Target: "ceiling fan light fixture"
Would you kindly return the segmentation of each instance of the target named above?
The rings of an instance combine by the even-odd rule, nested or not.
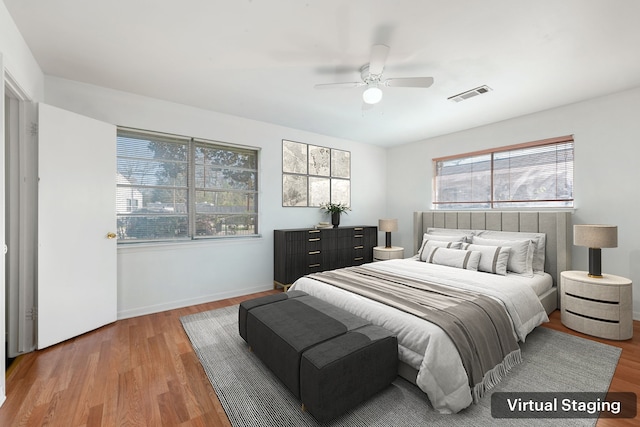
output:
[[[363,101],[368,104],[376,104],[381,101],[383,95],[382,91],[379,87],[375,86],[369,86],[363,93]]]

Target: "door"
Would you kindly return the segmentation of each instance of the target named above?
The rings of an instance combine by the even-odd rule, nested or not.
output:
[[[37,347],[41,349],[92,330],[116,320],[117,307],[116,284],[116,215],[115,211],[116,189],[116,130],[115,126],[44,104],[38,104],[38,155],[38,232]]]

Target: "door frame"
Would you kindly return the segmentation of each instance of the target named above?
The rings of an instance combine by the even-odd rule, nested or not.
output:
[[[5,224],[10,225],[5,231],[5,242],[10,249],[5,258],[6,280],[5,284],[7,299],[5,304],[6,318],[7,356],[11,358],[35,350],[36,324],[34,317],[36,304],[37,220],[37,143],[35,106],[25,92],[10,76],[5,74],[4,89],[9,104],[5,103],[5,142],[5,152],[10,156],[4,160],[15,167],[14,171],[10,167],[4,172],[8,178],[3,187],[5,192],[3,200],[15,203],[15,207],[5,206]],[[6,168],[8,163],[2,163]]]

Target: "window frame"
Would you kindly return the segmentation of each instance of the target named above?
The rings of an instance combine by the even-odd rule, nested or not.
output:
[[[319,208],[328,203],[340,203],[351,206],[351,152],[346,150],[332,148],[285,139],[282,139],[282,207],[308,207]],[[304,160],[291,157],[291,163],[287,163],[285,145],[297,146],[303,150],[296,150],[304,154]],[[327,155],[326,162],[321,162],[322,170],[315,173],[312,165],[316,165],[312,150],[320,152],[326,151]],[[304,202],[292,203],[288,193],[300,188],[305,191]],[[315,200],[322,197],[318,192],[313,192],[313,182],[325,182],[326,188],[325,200]],[[347,197],[339,197],[339,193],[346,193]],[[292,180],[298,181],[297,185]],[[341,192],[339,186],[343,187]]]
[[[257,238],[261,237],[259,230],[259,217],[260,159],[261,151],[258,147],[248,146],[206,139],[118,126],[116,143],[120,144],[120,137],[140,138],[142,140],[159,141],[165,143],[169,141],[186,146],[186,184],[182,187],[177,185],[171,189],[180,189],[186,192],[185,212],[186,228],[186,233],[185,237],[131,238],[124,238],[120,224],[118,224],[118,244],[124,246],[140,244],[197,242],[230,239]],[[245,215],[251,218],[252,232],[244,234],[230,233],[228,227],[224,227],[225,235],[204,235],[198,234],[197,216],[204,212],[198,212],[196,192],[212,192],[245,194],[253,199],[251,206],[254,210],[230,215],[234,216]],[[219,187],[206,188],[206,184],[198,183],[196,168],[208,166],[213,169],[239,171],[248,171],[255,174],[253,181],[255,188],[251,189],[239,189]],[[242,167],[226,164],[216,165],[196,162],[196,151],[199,147],[210,148],[235,153],[246,153],[255,157],[255,168],[247,167]],[[122,183],[118,176],[122,174],[117,168],[116,172],[117,190],[118,194],[123,188],[154,190],[152,189],[169,189],[165,184],[140,184]],[[125,213],[118,212],[118,200],[116,200],[116,216],[119,221],[122,216],[136,217],[130,213]],[[131,161],[132,156],[123,156],[117,153],[117,162],[124,159]],[[160,218],[163,214],[153,214],[145,213],[142,217],[151,218],[155,217]],[[151,160],[141,157],[137,159],[151,162],[156,161],[154,156]],[[143,209],[148,206],[141,202],[138,207]],[[164,159],[168,162],[180,163],[181,161]],[[222,211],[213,211],[214,215],[222,214]],[[129,203],[130,199],[124,202]]]
[[[575,199],[573,183],[573,174],[575,158],[575,142],[572,135],[557,137],[500,147],[441,157],[432,159],[433,170],[432,189],[432,207],[436,210],[461,210],[488,209],[492,210],[519,209],[573,209]],[[501,200],[495,200],[495,185],[494,178],[496,173],[494,168],[495,156],[500,153],[546,146],[557,146],[570,143],[572,156],[571,165],[571,198],[543,199]],[[490,182],[490,191],[489,200],[479,201],[444,201],[438,200],[438,163],[453,160],[476,157],[489,156],[490,168],[489,176]],[[565,206],[551,205],[553,202],[558,203],[566,202],[570,204]],[[483,205],[476,207],[471,207],[474,205]],[[481,162],[473,162],[478,165]],[[458,207],[451,205],[463,205]],[[511,204],[514,206],[504,206]]]

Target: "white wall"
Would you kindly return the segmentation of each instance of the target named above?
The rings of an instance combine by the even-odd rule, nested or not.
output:
[[[310,227],[322,220],[329,220],[318,208],[282,208],[282,139],[286,139],[351,151],[352,166],[351,201],[352,211],[342,218],[341,225],[377,225],[377,220],[385,215],[386,150],[374,146],[343,140],[144,97],[53,77],[45,77],[45,101],[49,104],[113,124],[252,146],[260,148],[259,207],[259,226],[262,237],[258,239],[222,240],[176,244],[119,247],[118,252],[118,311],[121,318],[270,289],[273,285],[273,229]]]
[[[573,134],[575,141],[574,186],[575,207],[574,224],[601,223],[618,225],[619,247],[602,250],[603,272],[630,278],[634,283],[634,319],[640,319],[640,223],[637,219],[640,211],[640,115],[640,87],[630,91],[610,95],[473,129],[393,148],[388,151],[387,213],[399,218],[399,232],[394,234],[394,243],[412,249],[412,211],[431,209],[432,195],[432,158],[559,136]],[[587,248],[573,247],[573,269],[588,270]],[[481,102],[480,98],[465,102]]]
[[[31,52],[12,19],[4,3],[0,1],[0,52],[3,56],[4,68],[5,73],[8,73],[20,86],[23,91],[31,96],[33,101],[37,101],[42,99],[44,83],[43,74]]]

